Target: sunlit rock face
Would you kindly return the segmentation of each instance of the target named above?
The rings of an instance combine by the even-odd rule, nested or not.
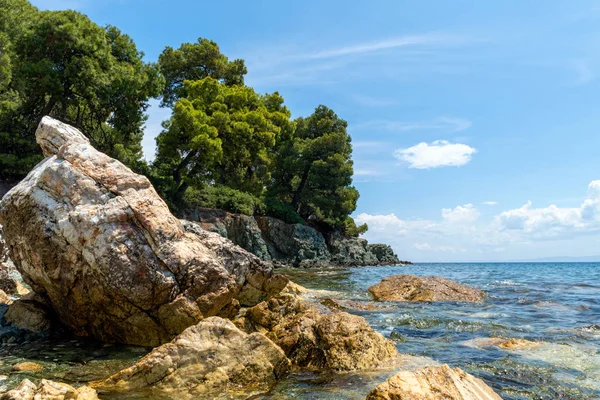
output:
[[[437,277],[422,277],[404,274],[384,278],[379,284],[371,286],[368,290],[376,300],[383,301],[428,302],[482,302],[485,298],[486,294],[481,290],[443,278]]]
[[[494,391],[481,380],[457,368],[452,369],[446,365],[436,367],[428,367],[413,371],[401,371],[372,390],[367,397],[367,400],[418,400],[503,400]]]
[[[138,398],[145,398],[144,394],[151,398],[194,399],[235,398],[244,393],[243,399],[255,393],[267,391],[279,378],[289,370],[290,364],[283,351],[265,336],[259,333],[245,334],[230,321],[216,317],[210,317],[187,329],[170,343],[158,347],[131,367],[117,373],[105,380],[91,383],[101,394],[110,393],[136,393]]]
[[[45,297],[62,323],[79,335],[92,336],[104,341],[155,346],[168,341],[175,335],[206,317],[234,315],[240,305],[251,306],[280,291],[287,284],[287,279],[272,274],[270,266],[226,240],[209,239],[187,228],[174,216],[146,178],[135,173],[118,161],[96,150],[82,133],[70,126],[45,116],[38,127],[36,138],[46,157],[25,179],[7,193],[0,204],[0,219],[13,260],[26,283],[37,293]]]

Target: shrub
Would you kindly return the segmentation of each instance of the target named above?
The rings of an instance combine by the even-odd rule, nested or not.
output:
[[[198,189],[192,187],[188,188],[184,196],[184,201],[187,207],[201,207],[222,209],[231,212],[249,215],[260,214],[264,212],[264,207],[260,199],[255,197],[250,194],[233,189],[226,186],[204,186]]]
[[[273,198],[266,198],[264,201],[265,211],[265,215],[273,217],[282,220],[287,223],[293,224],[298,223],[304,224],[305,222],[294,209],[291,205],[282,203],[277,200]]]

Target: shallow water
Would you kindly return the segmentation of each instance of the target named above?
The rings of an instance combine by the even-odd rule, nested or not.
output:
[[[381,307],[373,311],[350,311],[366,318],[374,328],[395,341],[400,352],[413,356],[405,361],[404,368],[415,368],[440,363],[458,366],[487,382],[503,399],[518,400],[532,399],[539,400],[570,399],[577,400],[600,399],[600,264],[586,263],[545,264],[505,263],[484,264],[421,264],[406,266],[316,270],[285,270],[292,280],[315,291],[312,295],[319,299],[327,297],[369,302]],[[21,344],[5,344],[0,349],[0,388],[12,387],[23,378],[49,378],[75,384],[104,377],[132,363],[146,353],[148,349],[125,346],[110,346],[78,340],[59,342],[47,340]],[[372,303],[367,288],[385,277],[402,273],[441,276],[483,289],[489,295],[484,304],[446,303]],[[252,397],[254,399],[364,399],[370,389],[393,374],[393,369],[369,373],[351,374],[292,374],[269,393]],[[543,345],[528,350],[510,351],[481,345],[482,339],[490,337],[520,338],[543,341]],[[10,368],[14,363],[27,360],[39,362],[47,368],[37,374],[11,374]]]
[[[476,264],[420,264],[409,266],[355,268],[348,270],[288,272],[294,281],[309,288],[334,291],[338,293],[318,293],[317,296],[361,300],[370,300],[367,288],[387,276],[401,274],[440,276],[480,288],[489,295],[484,304],[452,303],[385,303],[385,310],[354,312],[365,317],[373,327],[395,341],[401,353],[432,358],[438,362],[460,367],[484,380],[500,394],[503,399],[600,399],[600,300],[600,263],[480,263]],[[528,350],[508,351],[493,347],[476,347],[471,340],[485,337],[524,338],[548,343]],[[353,398],[349,397],[313,397],[318,398]]]

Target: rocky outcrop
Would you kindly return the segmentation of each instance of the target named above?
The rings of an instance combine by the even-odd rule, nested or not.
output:
[[[173,341],[155,349],[131,367],[117,373],[106,380],[90,384],[101,393],[128,392],[158,393],[170,398],[185,399],[216,398],[215,393],[227,398],[231,395],[243,393],[248,396],[254,393],[268,390],[275,380],[289,370],[290,364],[282,350],[266,337],[259,333],[245,334],[230,321],[215,317],[210,317],[196,325],[188,328]]]
[[[280,220],[270,217],[257,217],[256,220],[266,242],[273,260],[282,262],[298,266],[304,261],[310,260],[312,262],[328,262],[330,259],[330,254],[327,248],[324,237],[316,230],[309,226],[301,224],[288,224]]]
[[[36,333],[42,333],[51,331],[57,325],[54,314],[46,302],[45,298],[35,293],[30,293],[10,304],[7,311],[4,316],[6,322],[17,328]]]
[[[369,251],[367,240],[360,238],[355,238],[345,237],[336,232],[329,236],[327,241],[332,254],[332,259],[336,264],[349,266],[370,265],[376,265],[380,263],[376,255]]]
[[[365,400],[483,400],[503,400],[494,391],[481,380],[457,368],[452,369],[446,365],[438,367],[428,367],[414,371],[401,371],[371,391]]]
[[[321,267],[333,265],[347,266],[392,265],[401,263],[390,246],[378,244],[369,245],[366,239],[347,237],[335,232],[326,238],[318,231],[310,226],[302,224],[289,224],[273,217],[256,217],[230,213],[220,210],[201,208],[194,208],[184,212],[183,217],[198,222],[203,229],[217,233],[256,255],[263,260],[272,261],[277,265],[299,267]]]
[[[397,265],[405,262],[400,261],[398,257],[394,252],[391,246],[383,244],[367,244],[367,251],[373,254],[377,259],[380,265]]]
[[[225,240],[211,236],[210,243],[205,243],[205,236],[186,230],[183,224],[169,212],[168,207],[145,177],[135,174],[127,167],[93,148],[86,137],[77,130],[45,116],[35,134],[46,158],[25,179],[7,193],[0,204],[0,218],[11,253],[11,257],[25,281],[38,294],[45,297],[62,323],[79,335],[92,336],[103,341],[155,346],[168,341],[188,327],[209,316],[232,316],[240,305],[251,306],[279,292],[286,284],[287,279],[273,275],[269,265]]]
[[[272,259],[267,245],[262,236],[262,233],[254,217],[241,214],[235,214],[216,209],[196,208],[184,213],[184,218],[193,221],[198,221],[201,227],[206,230],[217,233],[222,236],[231,240],[232,242],[262,259],[268,261]]]
[[[9,256],[9,249],[4,237],[2,226],[0,224],[0,290],[1,290],[10,295],[21,294],[23,293],[23,288],[16,278],[18,274],[14,265]]]
[[[296,295],[286,292],[247,310],[235,323],[247,332],[261,332],[282,348],[295,367],[312,370],[328,369],[342,371],[364,370],[376,368],[398,355],[393,343],[372,329],[364,318],[343,312],[336,312],[325,314]]]
[[[368,289],[375,299],[381,301],[431,302],[480,302],[484,300],[485,296],[485,292],[475,288],[460,284],[450,280],[438,277],[423,277],[408,275],[398,275],[384,278],[379,284],[369,287]]]
[[[19,387],[4,394],[0,395],[0,400],[98,400],[97,393],[92,389],[86,386],[76,389],[69,385],[63,383],[59,383],[47,380],[42,380],[40,384],[36,386],[34,383],[27,379],[21,382]]]

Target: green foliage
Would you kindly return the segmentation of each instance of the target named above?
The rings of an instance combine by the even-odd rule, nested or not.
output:
[[[293,207],[302,218],[309,220],[326,230],[330,229],[347,230],[355,235],[358,231],[348,223],[348,217],[355,209],[359,195],[357,190],[351,186],[353,171],[351,139],[346,130],[347,122],[341,119],[330,109],[320,105],[309,118],[298,118],[295,122],[295,130],[290,134],[286,135],[278,145],[272,183],[268,194]]]
[[[36,127],[43,116],[49,115],[80,128],[98,149],[135,167],[141,158],[142,131],[148,99],[159,95],[164,83],[156,66],[142,62],[143,54],[137,50],[132,40],[114,27],[101,28],[82,14],[72,11],[38,11],[17,0],[0,0],[18,5],[0,18],[1,34],[9,37],[8,53],[11,70],[3,94],[10,93],[10,106],[0,102],[0,177],[22,177],[41,156],[34,137]],[[7,73],[1,73],[2,81],[7,81]],[[3,59],[1,70],[7,64]]]
[[[344,221],[341,231],[345,235],[353,237],[357,237],[364,233],[366,233],[368,229],[368,225],[366,223],[359,226],[357,226],[353,218],[348,216]]]
[[[186,96],[175,104],[172,118],[164,124],[165,129],[157,138],[157,156],[154,164],[160,176],[172,175],[164,181],[170,181],[169,197],[172,202],[177,203],[189,186],[198,186],[204,183],[212,183],[249,193],[256,197],[260,197],[270,179],[271,167],[270,149],[274,146],[281,131],[289,126],[289,112],[283,104],[283,99],[277,93],[269,95],[259,95],[251,88],[241,85],[228,86],[212,78],[207,78],[197,81],[185,81]]]
[[[187,80],[194,81],[210,77],[215,79],[227,85],[242,85],[247,71],[243,60],[239,59],[230,62],[227,57],[220,53],[217,43],[200,37],[196,43],[184,43],[176,50],[167,46],[159,57],[160,69],[165,78],[166,82],[163,93],[162,105],[171,107],[181,98],[186,96],[186,87],[183,83]]]
[[[264,212],[263,206],[261,200],[247,193],[243,192],[224,186],[204,186],[199,188],[192,187],[187,190],[184,197],[184,202],[187,207],[199,207],[223,209],[231,212],[249,215],[259,214]]]
[[[287,223],[294,224],[299,223],[304,225],[305,222],[294,209],[291,205],[282,203],[276,199],[268,197],[264,201],[265,210],[264,214],[282,220]]]

